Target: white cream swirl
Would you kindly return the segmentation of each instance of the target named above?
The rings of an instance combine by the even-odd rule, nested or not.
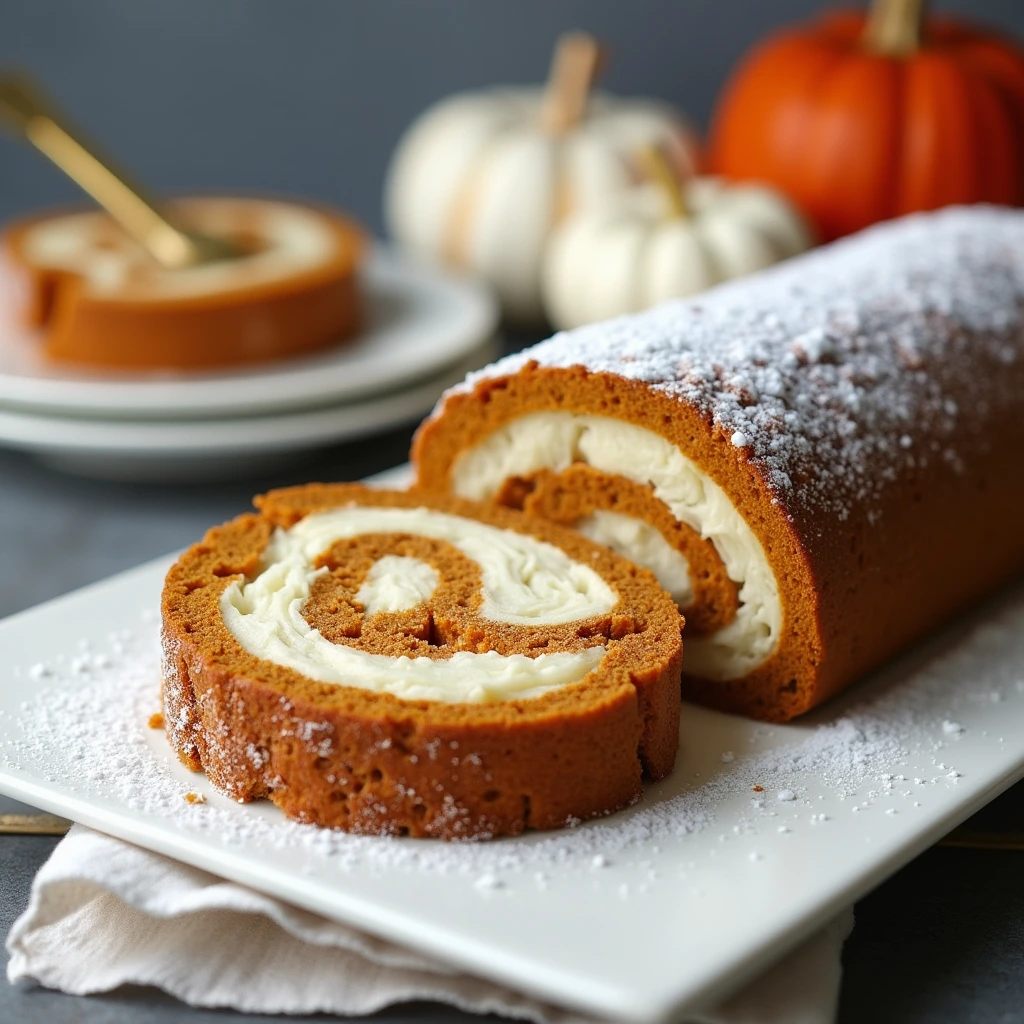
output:
[[[438,586],[439,578],[436,570],[427,563],[414,557],[385,555],[372,565],[362,585],[355,595],[355,599],[363,608],[366,615],[370,617],[381,612],[394,613],[409,610],[426,601]]]
[[[588,538],[607,547],[626,558],[649,569],[681,610],[690,605],[694,598],[694,593],[689,564],[684,555],[666,541],[661,532],[644,520],[604,509],[596,509],[575,523],[574,529]]]
[[[351,506],[308,515],[289,530],[277,530],[265,551],[260,573],[248,582],[233,581],[222,594],[220,605],[225,625],[248,653],[324,682],[390,693],[403,699],[472,702],[534,698],[585,678],[603,659],[605,647],[530,656],[461,651],[446,659],[383,656],[330,642],[301,615],[314,581],[328,569],[314,569],[314,561],[338,540],[379,533],[414,534],[448,542],[480,566],[482,581],[481,618],[524,626],[563,624],[610,612],[618,596],[594,570],[573,560],[563,550],[530,536],[431,509]],[[388,579],[398,568],[399,556],[384,556],[359,590],[366,612],[408,609],[413,598],[428,599],[431,567],[421,562],[401,585]]]
[[[708,679],[727,680],[743,676],[763,662],[776,648],[782,629],[782,612],[777,583],[760,542],[720,486],[667,439],[644,428],[608,417],[559,411],[530,413],[506,424],[460,455],[452,470],[453,490],[464,498],[489,499],[509,476],[527,477],[545,468],[560,473],[576,461],[651,487],[655,497],[664,502],[678,521],[686,523],[714,545],[730,579],[739,584],[739,608],[732,622],[710,635],[686,640],[685,671]],[[605,544],[658,575],[663,584],[675,578],[679,565],[669,566],[639,531],[631,541],[620,526],[605,523]],[[592,527],[587,534],[597,537]]]

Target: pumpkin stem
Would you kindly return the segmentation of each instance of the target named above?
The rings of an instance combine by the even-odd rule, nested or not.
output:
[[[917,51],[921,45],[922,27],[926,0],[873,0],[864,29],[863,42],[866,49],[881,56],[892,57],[906,56]]]
[[[562,36],[557,43],[541,107],[541,123],[544,129],[552,134],[563,134],[575,126],[583,117],[591,88],[604,62],[604,52],[596,39],[587,33],[573,32]]]
[[[661,189],[669,204],[671,218],[686,218],[689,212],[683,196],[681,185],[671,163],[662,148],[652,145],[641,149],[638,155],[642,169],[648,178]]]

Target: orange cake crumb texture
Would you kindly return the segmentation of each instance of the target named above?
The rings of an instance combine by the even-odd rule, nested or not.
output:
[[[163,696],[169,738],[185,765],[205,772],[217,788],[242,802],[267,796],[296,819],[363,833],[388,833],[456,839],[516,834],[527,828],[552,828],[616,810],[640,796],[642,773],[660,779],[672,769],[678,740],[681,617],[652,575],[562,527],[511,510],[425,493],[384,492],[353,485],[314,485],[272,492],[257,499],[258,511],[213,529],[178,560],[167,576],[162,603],[165,669]],[[608,651],[598,668],[579,682],[534,699],[473,704],[402,700],[385,693],[323,683],[247,654],[223,623],[218,599],[230,581],[254,576],[273,528],[290,526],[309,513],[348,504],[432,508],[536,536],[597,571],[619,596],[612,612],[567,625],[524,627],[482,619],[479,568],[450,544],[407,534],[372,534],[336,543],[319,558],[329,570],[314,586],[303,615],[331,641],[380,654],[448,658],[460,650],[536,654],[604,644]],[[366,616],[354,597],[371,566],[383,554],[411,555],[432,564],[441,581],[429,600],[409,611]]]

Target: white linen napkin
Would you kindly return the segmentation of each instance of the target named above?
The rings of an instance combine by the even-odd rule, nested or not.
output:
[[[262,1013],[367,1015],[389,1005],[414,1000],[438,1001],[472,1013],[488,1013],[545,1024],[583,1024],[591,1019],[531,999],[500,986],[456,972],[445,965],[165,857],[75,825],[34,879],[28,908],[14,924],[7,939],[9,981],[32,982],[78,995],[109,991],[123,984],[153,985],[190,1004]],[[715,1011],[688,1018],[705,1024],[830,1024],[834,1020],[841,972],[840,949],[853,924],[850,909]]]

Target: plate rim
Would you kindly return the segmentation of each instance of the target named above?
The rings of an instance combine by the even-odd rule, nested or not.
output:
[[[99,420],[88,417],[53,416],[0,407],[0,445],[40,455],[135,458],[149,456],[182,461],[195,458],[287,451],[306,447],[312,448],[355,439],[396,426],[429,412],[444,390],[461,382],[467,373],[493,358],[501,345],[494,337],[470,351],[468,355],[429,378],[400,389],[333,406],[290,410],[264,415],[215,418],[207,420]]]

